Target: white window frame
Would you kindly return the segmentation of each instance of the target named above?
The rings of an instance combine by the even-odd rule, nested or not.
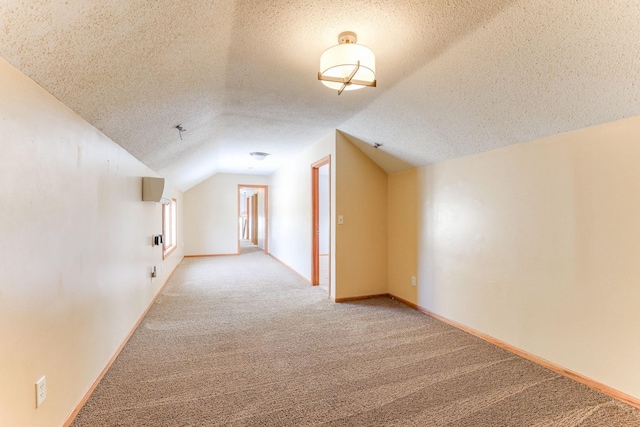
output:
[[[177,248],[177,201],[174,197],[168,205],[162,205],[162,219],[163,241],[163,259],[165,259]]]

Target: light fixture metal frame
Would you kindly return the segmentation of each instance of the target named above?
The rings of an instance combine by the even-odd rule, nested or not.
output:
[[[377,87],[375,79],[371,82],[354,79],[352,77],[356,74],[360,67],[360,61],[357,61],[356,67],[350,76],[342,78],[327,76],[323,76],[321,72],[318,72],[318,80],[328,81],[333,82],[340,83],[344,84],[338,92],[338,96],[342,93],[346,87],[352,84],[369,87]]]
[[[341,88],[337,91],[339,96],[346,88],[352,84],[365,87],[377,87],[377,80],[369,81],[358,80],[353,78],[360,68],[360,62],[358,59],[356,66],[349,76],[340,78],[341,77],[324,76],[322,72],[318,72],[318,80],[338,83],[342,83]],[[338,38],[339,44],[356,44],[357,40],[357,35],[353,32],[347,31],[339,34]],[[348,63],[343,65],[349,65]]]

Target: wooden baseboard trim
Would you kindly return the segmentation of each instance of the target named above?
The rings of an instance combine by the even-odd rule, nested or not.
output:
[[[334,298],[332,300],[337,303],[345,302],[349,302],[362,300],[380,298],[385,297],[389,297],[390,295],[386,293],[382,294],[379,294],[367,295],[350,297]]]
[[[640,399],[630,395],[578,373],[541,358],[500,340],[442,316],[432,312],[418,305],[391,294],[387,294],[390,298],[395,299],[434,318],[495,345],[521,357],[566,377],[576,381],[611,397],[629,405],[640,409]]]
[[[394,299],[414,309],[424,312],[424,310],[421,310],[418,305],[415,304],[411,302],[400,297],[396,296],[392,294],[388,294],[388,296],[389,298]]]
[[[184,255],[184,258],[191,258],[210,257],[230,256],[236,256],[241,254],[238,252],[239,253],[219,254],[204,254],[188,255]]]
[[[269,252],[268,255],[270,256],[284,266],[295,274],[300,278],[310,285],[311,285],[311,280],[303,276],[303,275],[287,264]]]
[[[84,394],[81,400],[67,417],[62,427],[69,427],[91,395],[97,386],[121,352],[131,337],[151,308],[182,261],[181,259],[169,274],[152,299],[147,307],[123,341],[109,360],[104,368],[97,376]]]

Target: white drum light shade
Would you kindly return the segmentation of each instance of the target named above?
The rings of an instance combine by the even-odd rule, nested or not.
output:
[[[258,161],[262,161],[263,160],[268,156],[270,155],[269,153],[261,152],[252,152],[249,154],[253,157],[252,158]]]
[[[360,89],[366,86],[375,86],[376,82],[375,71],[375,55],[372,50],[365,46],[361,45],[355,43],[356,37],[355,33],[342,33],[339,38],[340,44],[327,49],[321,56],[320,61],[320,69],[319,78],[325,86],[337,90],[355,90]],[[344,37],[345,34],[353,35],[351,37]],[[357,69],[354,75],[352,74]]]

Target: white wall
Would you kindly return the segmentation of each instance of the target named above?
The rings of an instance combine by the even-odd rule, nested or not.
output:
[[[330,132],[326,137],[309,147],[271,175],[269,191],[269,252],[304,277],[311,281],[312,242],[311,187],[311,164],[331,154],[333,163],[335,156],[335,132]],[[335,169],[332,165],[331,171],[332,199],[332,218],[335,218]],[[331,275],[331,284],[335,283],[335,272],[332,268]],[[332,224],[332,241],[335,241],[335,228]],[[335,265],[335,259],[331,259],[331,265]],[[332,258],[336,252],[332,247]]]
[[[330,191],[329,166],[325,165],[319,168],[318,185],[319,235],[319,252],[321,255],[325,255],[329,253],[330,241]]]
[[[238,185],[243,184],[266,185],[270,179],[266,176],[255,175],[217,174],[188,190],[184,195],[185,213],[185,255],[203,255],[238,254]]]
[[[640,116],[421,168],[415,174],[403,173],[398,179],[393,200],[404,208],[414,206],[417,210],[418,304],[429,310],[506,342],[537,356],[631,395],[640,398],[640,335],[637,328],[640,323],[640,143]],[[398,278],[404,287],[414,268],[410,259],[407,263],[395,263],[396,268],[405,270],[389,276]],[[417,240],[408,234],[394,242],[394,248],[409,252]],[[391,222],[405,221],[412,216],[392,217]],[[415,194],[418,203],[406,203]]]
[[[258,199],[258,242],[257,246],[265,250],[266,238],[266,214],[265,207],[266,209],[265,201],[266,203],[265,194],[265,190],[261,188],[257,189]]]
[[[0,60],[0,228],[0,426],[60,426],[75,407],[144,311],[166,278],[182,257],[182,241],[171,256],[163,263],[160,247],[151,247],[151,235],[161,233],[161,205],[141,202],[141,176],[158,176],[6,62]],[[35,408],[35,382],[44,374],[47,381],[47,399],[39,409]],[[178,199],[180,224],[182,216],[182,194],[174,190],[172,196]],[[152,282],[149,273],[153,265],[158,267],[159,277]],[[180,226],[177,238],[183,235]]]

